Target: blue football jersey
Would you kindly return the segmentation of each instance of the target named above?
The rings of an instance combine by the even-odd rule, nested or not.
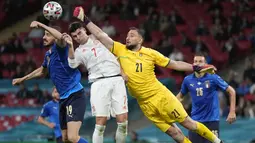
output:
[[[73,69],[69,67],[68,62],[68,46],[64,47],[65,48],[58,47],[56,43],[55,43],[50,50],[46,52],[42,66],[45,68],[48,68],[50,78],[55,86],[60,95],[60,99],[64,99],[69,97],[69,95],[82,89],[84,87],[80,84],[81,76],[80,71],[77,69]]]
[[[225,91],[228,87],[229,86],[221,77],[216,74],[205,74],[203,77],[199,78],[196,77],[195,74],[191,74],[185,77],[181,87],[181,92],[184,96],[185,95],[189,92],[191,96],[192,100],[192,107],[191,116],[194,120],[202,122],[215,121],[219,121],[220,115],[220,108],[218,96],[218,91],[219,89]]]
[[[42,109],[41,114],[40,116],[44,118],[48,118],[48,121],[55,124],[56,125],[54,129],[54,133],[56,137],[57,138],[61,136],[61,130],[59,120],[59,103],[53,100],[51,101],[50,101],[44,104]]]

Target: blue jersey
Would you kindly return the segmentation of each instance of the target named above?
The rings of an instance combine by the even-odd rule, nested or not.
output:
[[[48,118],[48,121],[55,124],[56,125],[54,129],[54,131],[56,138],[60,137],[61,135],[61,130],[59,120],[59,103],[53,100],[51,101],[50,101],[44,104],[43,108],[42,109],[41,114],[40,116],[44,118]]]
[[[69,97],[69,95],[82,89],[83,87],[80,83],[81,75],[78,69],[73,69],[69,67],[68,62],[68,46],[64,47],[65,48],[58,47],[56,43],[55,43],[52,48],[48,51],[46,52],[42,66],[45,68],[48,68],[50,78],[55,86],[57,90],[60,95],[60,99],[64,99]]]
[[[229,86],[221,77],[216,74],[205,74],[203,77],[199,78],[196,77],[195,74],[191,74],[187,76],[186,76],[182,84],[181,91],[182,95],[186,95],[189,91],[192,99],[192,107],[191,116],[194,120],[202,122],[215,121],[219,121],[220,115],[219,111],[220,113],[218,94],[218,89],[224,90],[225,91],[228,87]]]

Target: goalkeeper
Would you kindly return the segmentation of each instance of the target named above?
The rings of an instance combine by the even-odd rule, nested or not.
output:
[[[143,39],[141,32],[136,28],[131,28],[127,34],[126,40],[126,44],[121,43],[113,40],[97,26],[86,16],[82,7],[76,7],[74,11],[74,16],[80,20],[83,21],[89,31],[108,49],[116,56],[119,57],[119,61],[124,72],[128,77],[127,87],[132,96],[136,98],[141,109],[147,118],[153,122],[161,131],[169,135],[176,141],[180,143],[190,143],[190,140],[184,136],[180,129],[175,125],[175,122],[179,122],[183,126],[188,129],[195,132],[209,140],[214,143],[221,143],[222,141],[210,131],[207,127],[200,123],[191,119],[186,112],[181,104],[172,92],[168,90],[165,86],[158,81],[155,75],[154,69],[156,65],[172,69],[184,71],[194,71],[198,72],[209,71],[214,68],[211,66],[202,67],[195,65],[194,67],[190,64],[184,62],[171,60],[158,52],[150,48],[142,47]]]

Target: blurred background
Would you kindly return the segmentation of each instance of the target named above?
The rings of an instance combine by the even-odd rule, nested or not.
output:
[[[185,61],[192,63],[194,53],[201,51],[206,55],[207,63],[214,64],[218,69],[218,74],[237,90],[237,110],[238,120],[232,125],[227,124],[225,120],[228,114],[229,104],[228,95],[220,91],[219,94],[221,113],[222,118],[220,136],[227,143],[251,143],[255,135],[255,121],[254,117],[255,105],[255,31],[255,0],[55,0],[60,3],[64,10],[61,20],[51,22],[47,21],[42,14],[42,9],[47,0],[0,0],[0,142],[23,142],[27,143],[34,142],[54,142],[54,135],[52,130],[35,122],[44,103],[51,100],[51,92],[53,85],[51,81],[47,78],[33,80],[26,82],[18,87],[13,87],[11,83],[13,78],[21,77],[29,73],[42,64],[44,54],[47,50],[42,45],[42,37],[45,32],[41,29],[29,29],[30,24],[34,19],[48,25],[57,25],[62,28],[62,32],[66,32],[70,22],[75,21],[72,17],[72,11],[75,6],[81,5],[85,8],[86,14],[108,34],[116,41],[125,42],[126,33],[131,26],[137,27],[142,31],[145,38],[144,45],[155,49],[171,59]],[[147,120],[141,112],[135,100],[129,96],[129,132],[128,141],[134,143],[140,143],[173,142],[170,137],[166,136]],[[155,72],[160,81],[175,93],[178,93],[182,80],[187,73],[156,67]],[[81,68],[82,76],[82,82],[85,88],[88,100],[86,113],[81,131],[82,136],[91,140],[95,122],[91,114],[89,102],[90,95],[89,91],[90,87],[87,80],[87,74],[82,66]],[[115,120],[112,119],[108,122],[105,134],[105,142],[114,142],[113,138],[116,130]],[[184,107],[190,113],[191,103],[190,99],[186,96]],[[187,130],[182,128],[184,132],[187,136]]]

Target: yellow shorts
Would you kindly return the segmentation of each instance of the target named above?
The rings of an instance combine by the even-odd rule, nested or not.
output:
[[[162,89],[161,91],[156,94],[152,97],[151,97],[147,100],[142,101],[138,101],[139,104],[141,109],[147,118],[153,122],[161,131],[165,132],[170,128],[172,123],[177,122],[183,122],[188,115],[183,106],[173,93],[167,89]]]

